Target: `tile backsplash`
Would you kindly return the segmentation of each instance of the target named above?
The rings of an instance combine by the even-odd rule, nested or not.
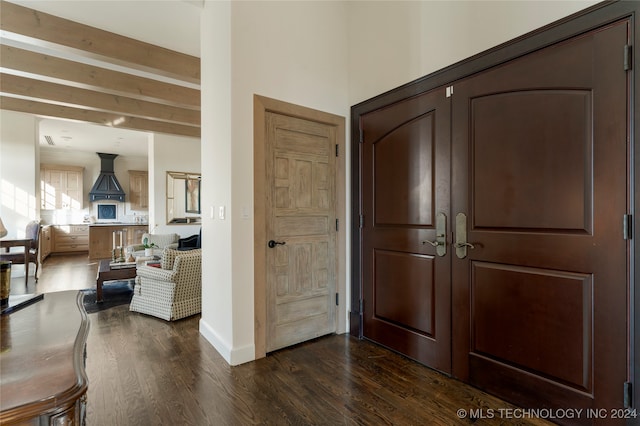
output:
[[[45,225],[61,225],[87,223],[95,222],[97,216],[95,207],[93,204],[91,208],[87,208],[80,210],[69,210],[65,209],[57,210],[41,210],[40,215],[41,223]],[[123,214],[123,207],[119,205],[118,217],[118,221],[123,223],[142,224],[148,224],[148,216],[146,212]]]

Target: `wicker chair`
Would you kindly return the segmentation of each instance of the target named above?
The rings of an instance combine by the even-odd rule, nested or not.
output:
[[[133,297],[130,306],[130,310],[154,316],[169,321],[175,320],[201,313],[201,249],[186,251],[180,251],[172,249],[165,249],[162,256],[160,268],[145,265],[138,267]]]

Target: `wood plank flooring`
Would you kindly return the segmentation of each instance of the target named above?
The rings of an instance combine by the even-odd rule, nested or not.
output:
[[[379,346],[347,335],[331,335],[273,353],[261,360],[231,367],[198,332],[199,314],[173,323],[131,312],[125,305],[88,315],[91,323],[87,347],[87,372],[89,379],[87,422],[88,426],[132,425],[415,425],[547,425],[544,420],[507,418],[498,411],[515,407]],[[38,284],[30,282],[25,289],[23,277],[12,281],[12,294],[27,291],[46,292],[85,288],[95,285],[96,264],[87,260],[86,255],[51,257],[46,261]],[[492,414],[494,418],[469,418],[470,409],[479,410],[487,417]],[[461,418],[456,414],[459,409],[465,410],[467,417]]]

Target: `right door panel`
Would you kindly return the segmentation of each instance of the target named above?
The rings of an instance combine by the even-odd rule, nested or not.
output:
[[[537,408],[623,407],[623,384],[627,377],[627,246],[622,229],[623,216],[627,211],[627,181],[628,77],[623,68],[621,52],[628,39],[628,21],[623,21],[528,55],[455,84],[452,106],[452,215],[465,214],[467,235],[454,235],[455,240],[468,241],[465,258],[452,255],[453,315],[453,374],[517,404]]]

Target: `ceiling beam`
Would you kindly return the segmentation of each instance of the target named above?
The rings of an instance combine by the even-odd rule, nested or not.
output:
[[[32,74],[41,78],[50,78],[62,80],[69,85],[84,86],[96,89],[101,89],[135,98],[151,100],[161,100],[176,106],[200,107],[200,91],[194,89],[134,75],[102,68],[53,56],[1,44],[0,49],[1,67],[11,70]]]
[[[124,62],[133,67],[150,68],[155,69],[158,74],[168,75],[181,80],[196,83],[200,83],[200,58],[178,52],[106,31],[8,2],[1,1],[0,28],[5,31],[72,48],[103,57],[118,63]]]
[[[23,99],[0,96],[0,109],[27,113],[45,117],[70,119],[85,122],[103,125],[110,127],[151,132],[163,133],[200,138],[200,128],[197,126],[190,126],[160,121],[156,121],[142,118],[134,117],[100,111],[96,111]]]
[[[200,137],[200,59],[195,57],[150,44],[0,0],[0,29],[4,32],[0,42],[0,108],[43,116],[81,121],[108,126],[193,137]]]
[[[115,113],[123,113],[129,116],[133,116],[196,126],[200,125],[200,111],[196,110],[177,107],[111,94],[85,89],[67,86],[60,84],[13,75],[0,73],[0,91],[4,96],[27,98],[33,100],[69,106]]]

